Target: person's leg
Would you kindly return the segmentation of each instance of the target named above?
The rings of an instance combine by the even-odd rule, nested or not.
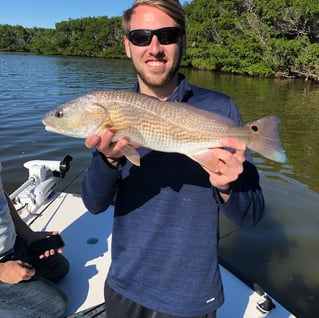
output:
[[[70,267],[69,263],[65,257],[61,254],[55,254],[47,258],[41,260],[37,259],[31,262],[32,266],[34,266],[36,271],[36,274],[49,280],[53,282],[56,282],[63,278],[68,272]]]
[[[15,245],[15,259],[19,259],[25,261],[29,263],[34,267],[36,271],[36,275],[40,276],[54,282],[58,281],[64,277],[68,273],[69,269],[69,263],[67,259],[61,254],[57,253],[44,259],[40,259],[32,253],[32,251],[27,245],[21,238],[17,237]]]
[[[50,282],[40,278],[36,278],[29,281],[22,282],[17,284],[7,284],[0,281],[0,317],[21,318],[21,317],[28,318],[60,318],[65,317],[67,309],[67,298],[65,294],[57,288]]]

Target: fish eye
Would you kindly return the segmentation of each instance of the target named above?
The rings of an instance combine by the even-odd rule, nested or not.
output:
[[[258,132],[259,130],[257,126],[256,125],[252,125],[254,126],[251,126],[251,128],[254,132]]]
[[[55,117],[60,118],[64,117],[63,116],[63,110],[57,110],[55,113]]]

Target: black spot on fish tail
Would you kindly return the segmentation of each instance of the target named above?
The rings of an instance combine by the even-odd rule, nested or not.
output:
[[[253,136],[247,145],[250,149],[259,153],[267,158],[277,162],[281,162],[282,163],[287,161],[287,158],[285,152],[282,147],[280,139],[279,132],[280,118],[277,116],[269,116],[247,124],[247,125],[252,131]]]

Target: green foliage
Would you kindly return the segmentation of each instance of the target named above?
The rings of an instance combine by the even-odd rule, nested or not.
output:
[[[117,58],[124,57],[123,38],[123,34],[120,17],[111,18],[105,17],[87,18],[77,19],[56,23],[56,28],[52,29],[34,28],[30,29],[19,26],[0,25],[0,50],[5,51],[29,52],[38,54],[65,55],[101,57],[112,57]]]
[[[182,65],[202,69],[247,74],[253,76],[296,76],[319,81],[319,1],[315,0],[193,0],[185,3],[184,8],[188,18],[187,28],[188,46],[187,53],[183,59]],[[34,28],[30,29],[20,26],[0,25],[0,51],[17,51],[41,54],[87,56],[109,58],[126,58],[123,43],[123,34],[120,17],[110,18],[104,16],[77,19],[56,23],[55,29]]]
[[[0,25],[0,49],[4,51],[16,51],[27,52],[28,50],[28,46],[30,39],[29,32],[21,26]]]
[[[185,8],[188,18],[188,38],[190,43],[187,55],[184,60],[185,65],[199,68],[246,74],[254,76],[301,76],[318,81],[318,52],[319,28],[319,2],[314,0],[194,0],[190,3],[185,4]]]
[[[314,79],[319,82],[319,43],[313,43],[301,49],[301,53],[298,56],[295,61],[294,67],[295,68],[291,69],[291,72],[296,74],[297,75],[305,77],[307,79]]]
[[[120,18],[114,18],[100,17],[94,18],[90,17],[80,19],[65,21],[56,24],[56,34],[57,46],[61,48],[61,54],[84,56],[94,56],[92,57],[102,56],[112,48],[119,47],[122,41],[123,35]]]

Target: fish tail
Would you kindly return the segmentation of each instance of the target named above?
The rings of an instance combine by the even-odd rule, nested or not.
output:
[[[287,161],[287,157],[282,147],[280,139],[279,132],[280,118],[277,116],[270,116],[257,120],[246,125],[251,129],[254,137],[248,142],[247,146],[251,149],[274,161],[282,163]]]

